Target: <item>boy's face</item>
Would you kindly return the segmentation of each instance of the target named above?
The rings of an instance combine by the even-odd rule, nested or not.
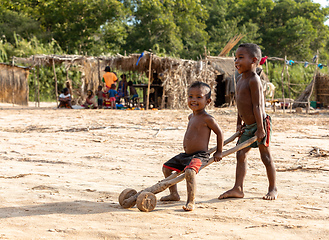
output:
[[[256,57],[252,57],[251,55],[245,47],[240,47],[236,50],[235,59],[235,66],[239,73],[240,74],[251,70],[253,64],[256,64],[257,59]]]
[[[203,110],[211,101],[211,99],[207,99],[206,96],[207,93],[205,88],[201,87],[192,87],[194,88],[190,88],[188,92],[188,106],[192,111],[196,111]]]

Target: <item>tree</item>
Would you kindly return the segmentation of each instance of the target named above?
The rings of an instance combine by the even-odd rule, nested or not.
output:
[[[130,28],[129,36],[127,40],[126,48],[131,52],[141,52],[145,50],[154,49],[158,51],[163,51],[169,53],[177,53],[183,49],[182,41],[179,36],[179,29],[175,23],[172,9],[168,7],[173,2],[166,0],[162,1],[158,0],[144,0],[135,2],[135,10],[132,14],[131,23],[134,27]]]
[[[40,37],[42,36],[42,32],[40,29],[40,23],[33,19],[29,16],[25,14],[20,14],[14,11],[10,11],[10,10],[4,8],[0,8],[0,26],[1,38],[2,38],[6,41],[12,44],[16,43],[15,42],[14,34],[16,34],[22,37],[23,38],[29,38],[33,36],[37,36]]]

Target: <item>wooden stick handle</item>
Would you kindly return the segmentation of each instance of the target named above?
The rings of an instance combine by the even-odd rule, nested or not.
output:
[[[243,149],[249,146],[256,141],[257,141],[257,137],[255,136],[251,138],[244,142],[239,144],[232,148],[227,150],[227,151],[222,152],[222,157],[225,157],[233,153]],[[206,163],[202,165],[199,171],[203,168],[209,165],[214,162],[214,158],[212,156]]]
[[[230,137],[226,140],[225,139],[223,146],[224,144],[224,146],[233,141],[240,135],[240,132],[237,132],[235,133]],[[171,175],[164,179],[159,182],[165,181],[176,178],[178,176],[185,172],[183,171],[179,172],[175,172],[171,174]],[[216,151],[217,149],[217,147],[218,146],[214,147],[208,150],[209,155],[210,154]]]
[[[233,141],[238,137],[239,137],[240,133],[241,132],[238,132],[234,133],[231,137],[224,141],[223,147],[224,146]],[[217,146],[215,147],[214,147],[208,150],[209,155],[210,154],[216,151],[217,150]]]
[[[152,192],[155,194],[160,192],[166,189],[167,188],[172,186],[185,179],[185,171],[184,173],[177,177],[172,179],[167,179],[165,182],[164,180],[153,186],[144,190],[145,191]],[[228,150],[223,152],[222,155],[224,157],[229,155],[233,153],[243,149],[249,146],[257,140],[257,137],[255,136],[246,141]],[[205,167],[209,165],[214,162],[214,160],[212,156],[206,163],[202,165],[199,171]]]

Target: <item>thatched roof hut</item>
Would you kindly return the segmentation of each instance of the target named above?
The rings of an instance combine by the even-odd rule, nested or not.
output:
[[[68,69],[72,65],[79,66],[83,76],[82,83],[80,91],[83,96],[86,93],[87,89],[96,90],[98,85],[101,83],[101,79],[105,66],[109,66],[113,69],[129,72],[136,71],[134,72],[145,73],[148,77],[150,66],[150,58],[152,55],[151,72],[159,74],[163,88],[163,93],[162,100],[165,104],[167,108],[176,109],[186,108],[187,89],[190,84],[195,81],[202,81],[208,83],[211,87],[213,91],[212,99],[216,99],[216,93],[227,94],[232,90],[227,90],[233,87],[232,81],[234,74],[234,61],[232,57],[208,57],[204,60],[197,61],[180,59],[167,57],[159,57],[148,52],[144,52],[144,56],[139,60],[138,65],[136,64],[141,54],[131,54],[127,56],[118,55],[109,57],[92,57],[72,55],[59,56],[57,55],[37,55],[26,58],[14,58],[15,62],[23,63],[30,66],[49,66],[61,64],[65,64]],[[221,90],[218,89],[219,82],[225,82],[221,86]]]
[[[140,54],[132,54],[125,56],[118,54],[115,56],[107,56],[95,57],[75,55],[35,55],[28,58],[19,58],[15,57],[14,61],[30,66],[51,66],[64,64],[68,71],[72,65],[78,66],[82,74],[81,84],[80,89],[76,90],[83,100],[88,89],[95,91],[100,84],[102,84],[101,80],[105,67],[108,66],[115,70],[120,70],[124,72],[136,72],[148,75],[151,68],[151,73],[156,73],[160,78],[163,89],[162,96],[162,106],[167,108],[176,109],[186,108],[187,89],[190,84],[195,81],[202,81],[208,83],[211,87],[213,91],[212,97],[213,101],[211,106],[221,106],[227,104],[231,104],[234,98],[236,78],[237,74],[235,70],[233,57],[219,57],[208,56],[204,59],[199,61],[187,60],[168,57],[160,57],[145,51],[140,59]],[[263,82],[268,80],[263,70],[260,75]],[[150,67],[150,58],[152,55],[152,61]]]
[[[28,105],[29,89],[28,84],[29,68],[22,67],[16,66],[0,63],[0,102],[17,104],[20,105]]]

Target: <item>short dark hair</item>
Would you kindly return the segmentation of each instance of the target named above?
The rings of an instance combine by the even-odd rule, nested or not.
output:
[[[63,93],[68,92],[69,92],[69,89],[68,88],[64,88],[63,91]]]
[[[257,44],[251,43],[244,43],[239,45],[239,49],[240,47],[242,48],[246,48],[246,49],[251,56],[252,57],[256,57],[257,59],[257,65],[258,65],[261,59],[262,55],[261,49],[260,48]]]
[[[104,71],[107,72],[111,72],[111,70],[110,66],[106,66]]]
[[[128,86],[132,86],[134,84],[132,83],[134,82],[130,81],[128,82]]]
[[[203,82],[199,81],[197,81],[193,82],[190,86],[189,89],[194,88],[196,88],[205,89],[206,93],[206,99],[210,99],[211,95],[211,89],[209,85]]]

